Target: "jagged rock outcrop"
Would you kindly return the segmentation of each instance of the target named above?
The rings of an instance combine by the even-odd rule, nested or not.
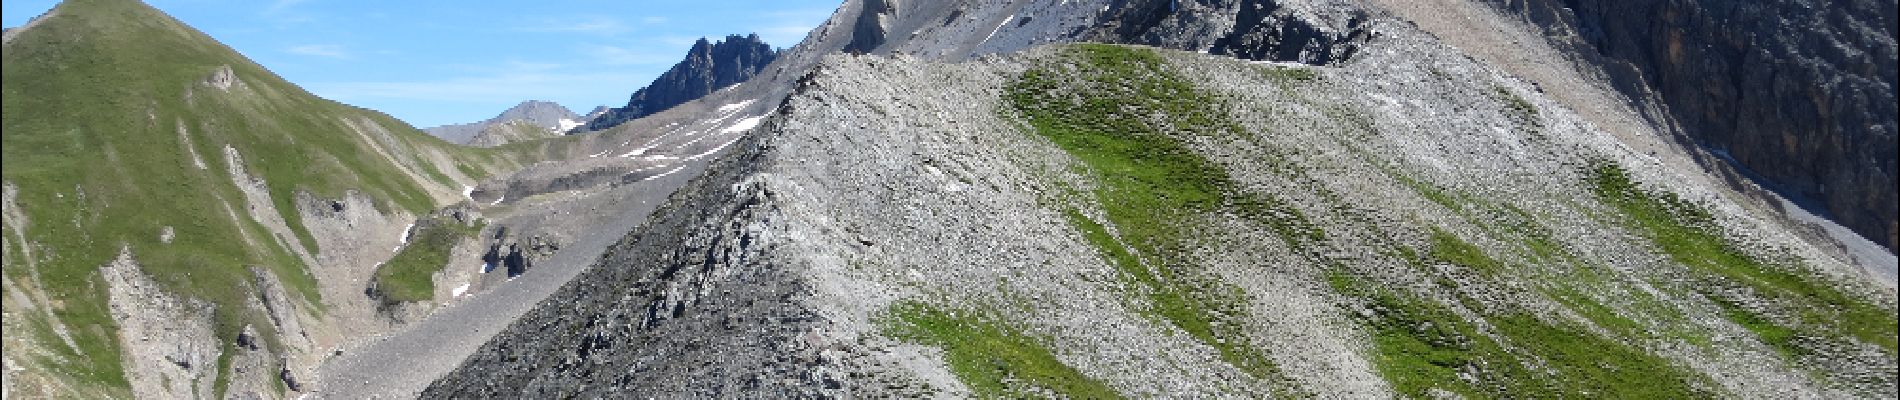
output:
[[[556,103],[529,99],[488,120],[472,123],[440,126],[424,129],[427,133],[451,142],[481,147],[492,147],[519,141],[556,137],[576,127],[586,124],[594,115],[583,117]]]
[[[1247,0],[1240,3],[1233,30],[1213,44],[1210,53],[1234,56],[1251,60],[1297,62],[1318,65],[1331,64],[1349,59],[1361,43],[1370,39],[1370,33],[1362,28],[1370,16],[1356,7],[1336,7],[1332,13],[1319,15],[1296,15],[1302,12],[1312,12],[1284,7],[1276,0]],[[1333,24],[1316,24],[1315,21],[1325,21]]]
[[[590,131],[611,128],[627,121],[662,111],[750,79],[760,74],[778,55],[778,51],[762,41],[756,33],[746,36],[730,35],[716,43],[702,38],[695,42],[684,59],[645,87],[634,93],[626,106],[612,109],[577,129]]]
[[[133,392],[139,398],[208,398],[215,395],[213,386],[219,375],[218,360],[222,352],[218,337],[214,334],[213,305],[205,301],[179,297],[165,291],[144,272],[128,250],[117,259],[100,269],[107,291],[113,321],[119,328],[119,344],[124,350],[124,367]]]
[[[1896,33],[1900,24],[1893,2],[1874,0],[1832,1],[1800,0],[1746,1],[1716,0],[1662,1],[1532,0],[1485,2],[1517,15],[1545,30],[1550,41],[1573,56],[1602,69],[1614,85],[1633,100],[1667,106],[1667,116],[1693,141],[1726,156],[1784,194],[1813,199],[1812,204],[1842,224],[1891,250],[1900,247],[1900,180],[1900,121],[1896,121],[1897,62]]]
[[[898,10],[896,4],[898,0],[865,0],[860,3],[862,8],[852,26],[852,33],[851,40],[842,50],[848,53],[860,54],[872,52],[884,45],[888,32],[890,21],[897,18],[896,14]]]

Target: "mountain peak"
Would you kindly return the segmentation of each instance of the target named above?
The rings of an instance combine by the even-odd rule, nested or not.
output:
[[[599,117],[591,120],[581,129],[588,130],[605,130],[627,121],[655,113],[704,96],[720,89],[749,80],[763,71],[765,67],[777,58],[779,52],[755,34],[743,35],[731,34],[714,43],[703,37],[696,41],[685,58],[649,85],[634,94],[625,107],[612,109]]]
[[[503,112],[500,116],[496,117],[497,120],[504,120],[523,119],[538,123],[544,121],[553,121],[561,119],[576,119],[580,117],[569,109],[555,102],[538,100],[527,100]]]
[[[559,136],[561,133],[582,125],[593,116],[579,116],[566,107],[554,102],[541,100],[526,100],[504,111],[497,116],[480,122],[439,126],[425,129],[430,134],[451,142],[477,145],[489,147],[510,142],[537,138]]]

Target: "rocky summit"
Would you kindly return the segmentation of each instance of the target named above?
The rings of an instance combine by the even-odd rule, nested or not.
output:
[[[1643,2],[1440,0],[847,0],[797,44],[780,52],[750,36],[696,42],[685,61],[573,134],[557,135],[543,122],[584,119],[550,103],[526,102],[478,131],[505,146],[452,146],[383,115],[318,99],[155,9],[124,0],[73,0],[5,35],[5,393],[16,397],[311,398],[1891,398],[1900,387],[1894,227],[1894,13],[1891,4],[1797,0]]]
[[[575,129],[593,131],[611,128],[627,121],[650,115],[746,81],[761,73],[777,56],[777,50],[765,43],[755,34],[745,36],[731,35],[717,42],[709,42],[703,37],[694,43],[685,58],[657,78],[648,86],[634,93],[626,106],[609,110]]]

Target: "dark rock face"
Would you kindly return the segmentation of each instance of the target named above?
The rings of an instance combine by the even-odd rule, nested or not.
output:
[[[626,107],[612,109],[575,130],[580,131],[602,130],[697,99],[725,87],[744,82],[761,73],[777,56],[778,52],[759,38],[756,34],[745,36],[731,35],[716,43],[709,43],[704,37],[695,43],[685,58],[646,87],[634,93]]]
[[[1363,10],[1349,5],[1337,4],[1300,11],[1290,9],[1277,0],[1120,0],[1101,13],[1093,34],[1084,35],[1085,40],[1146,45],[1187,50],[1206,50],[1211,53],[1252,60],[1290,62],[1323,65],[1344,61],[1370,36],[1363,26],[1370,18]]]
[[[897,8],[894,0],[866,0],[863,4],[863,8],[854,23],[852,40],[846,45],[843,51],[858,54],[869,53],[884,45],[887,32],[886,20],[895,18]]]
[[[1369,19],[1362,11],[1353,10],[1345,30],[1335,30],[1316,25],[1307,19],[1297,17],[1287,12],[1274,0],[1245,0],[1236,15],[1234,31],[1217,41],[1209,51],[1214,54],[1228,55],[1251,60],[1284,61],[1320,65],[1330,64],[1348,59],[1369,36],[1362,25]]]
[[[1784,193],[1815,199],[1835,220],[1892,250],[1900,246],[1900,208],[1896,194],[1896,129],[1896,11],[1892,1],[1874,0],[1659,0],[1637,1],[1568,0],[1487,0],[1495,6],[1517,14],[1544,28],[1559,47],[1605,68],[1620,90],[1638,100],[1663,103],[1691,139],[1728,156]]]

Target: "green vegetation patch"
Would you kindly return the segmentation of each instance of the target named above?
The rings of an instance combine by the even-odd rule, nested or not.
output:
[[[408,244],[376,271],[373,286],[385,301],[394,302],[428,301],[433,299],[435,291],[433,276],[449,264],[452,248],[465,239],[478,235],[485,224],[480,222],[470,225],[463,224],[450,217],[435,217],[417,222]]]
[[[1893,355],[1900,332],[1900,323],[1892,310],[1843,292],[1832,283],[1815,276],[1803,276],[1795,266],[1784,266],[1752,256],[1721,235],[1708,211],[1671,193],[1651,191],[1638,186],[1620,166],[1601,161],[1590,170],[1591,184],[1597,196],[1622,214],[1626,225],[1644,234],[1674,261],[1704,275],[1703,284],[1695,285],[1697,289],[1720,305],[1728,319],[1756,333],[1764,342],[1788,354],[1808,353],[1796,337],[1842,340],[1853,339],[1877,345]],[[1775,318],[1759,310],[1740,306],[1741,299],[1713,287],[1740,285],[1774,306],[1791,314],[1789,318]]]
[[[1202,343],[1210,345],[1220,352],[1224,360],[1249,373],[1262,378],[1275,376],[1277,372],[1267,355],[1243,342],[1235,342],[1230,338],[1245,338],[1244,325],[1225,317],[1246,314],[1244,295],[1236,288],[1183,276],[1171,269],[1162,269],[1166,279],[1159,278],[1135,255],[1108,233],[1103,226],[1073,210],[1068,210],[1068,214],[1071,224],[1083,233],[1085,239],[1110,259],[1124,278],[1140,285],[1152,308],[1147,311],[1168,321]]]
[[[942,348],[949,368],[980,398],[1030,398],[1043,397],[1044,390],[1069,399],[1120,399],[1121,395],[1103,383],[1087,376],[1058,360],[1050,350],[1035,339],[1008,325],[958,312],[941,310],[922,303],[908,302],[893,305],[889,311],[891,318],[885,322],[887,332],[891,337]]]
[[[1260,379],[1277,379],[1277,370],[1263,350],[1251,345],[1241,322],[1247,312],[1244,292],[1204,275],[1184,253],[1189,242],[1182,222],[1225,209],[1272,222],[1277,232],[1296,237],[1319,235],[1297,212],[1268,196],[1249,196],[1238,190],[1222,168],[1185,146],[1184,137],[1232,138],[1241,131],[1219,107],[1221,100],[1196,90],[1192,85],[1163,68],[1165,62],[1150,50],[1121,46],[1085,44],[1065,48],[1064,58],[1028,71],[1008,86],[1005,98],[1010,110],[1024,116],[1032,129],[1092,169],[1100,182],[1093,194],[1122,240],[1110,235],[1104,225],[1068,209],[1069,222],[1145,294],[1153,309],[1148,310],[1219,352],[1225,361]]]
[[[1455,235],[1440,228],[1433,228],[1430,238],[1431,242],[1431,249],[1430,254],[1433,258],[1473,270],[1488,276],[1495,276],[1504,269],[1504,264],[1486,254],[1481,248],[1464,241]]]
[[[1342,271],[1333,271],[1326,280],[1338,292],[1360,300],[1371,313],[1358,316],[1371,331],[1378,371],[1403,397],[1431,399],[1434,388],[1472,398],[1557,398],[1579,396],[1603,398],[1697,398],[1710,396],[1698,387],[1705,379],[1641,349],[1594,335],[1581,327],[1549,323],[1528,314],[1516,313],[1484,318],[1495,330],[1490,336],[1447,306],[1388,288],[1374,287]]]
[[[1493,87],[1493,94],[1504,103],[1504,113],[1516,122],[1536,127],[1542,127],[1543,123],[1539,116],[1539,110],[1535,105],[1504,86],[1498,85]]]

